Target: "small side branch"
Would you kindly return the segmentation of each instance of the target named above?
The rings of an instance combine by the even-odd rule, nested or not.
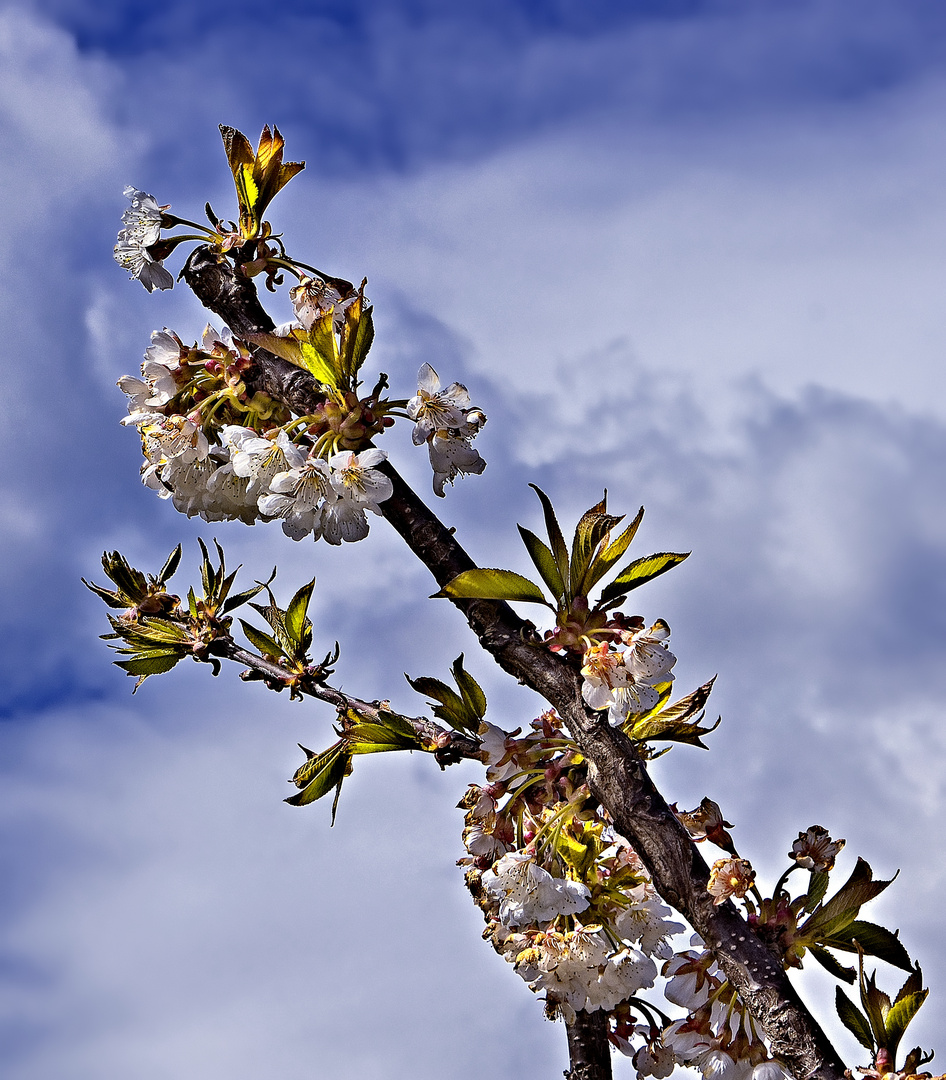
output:
[[[412,717],[396,714],[398,718],[408,724],[424,744],[430,747],[441,768],[464,759],[483,760],[483,754],[478,741],[456,731],[443,727],[427,717]],[[333,706],[340,715],[350,710],[364,719],[383,724],[385,713],[392,714],[387,702],[377,701],[370,702],[350,695],[315,680],[305,680],[295,683],[297,692],[325,702]],[[224,655],[275,684],[288,685],[292,676],[277,664],[245,649],[231,642],[225,648]]]

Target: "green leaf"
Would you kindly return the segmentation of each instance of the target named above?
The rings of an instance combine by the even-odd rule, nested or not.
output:
[[[519,525],[518,529],[529,554],[531,558],[555,600],[561,600],[565,592],[565,585],[555,559],[550,549],[531,531]]]
[[[911,973],[910,977],[906,980],[895,998],[895,1003],[908,995],[912,993],[916,993],[923,989],[922,982],[922,972],[917,964]]]
[[[861,1002],[879,1046],[886,1033],[885,1018],[891,1007],[890,997],[876,986],[875,973],[865,980],[863,968],[863,952],[859,957],[859,963],[860,967],[859,976],[861,995]]]
[[[172,551],[158,575],[157,580],[162,583],[166,583],[175,573],[179,565],[182,554],[182,545],[178,544],[174,550]]]
[[[876,924],[860,920],[854,920],[837,933],[829,938],[822,938],[821,942],[824,946],[850,952],[856,952],[858,944],[866,955],[873,956],[903,970],[912,971],[913,965],[907,952],[896,933]]]
[[[859,857],[850,878],[827,903],[817,910],[799,929],[798,937],[806,943],[837,936],[844,928],[856,919],[861,906],[878,895],[890,885],[892,881],[873,881],[871,867]]]
[[[387,722],[393,714],[383,714],[385,722],[360,721],[346,732],[349,754],[363,754],[394,751],[421,749],[422,743],[410,727],[406,731]]]
[[[148,594],[148,584],[144,574],[129,565],[126,559],[117,551],[103,553],[102,560],[103,569],[108,577],[129,600],[128,607]]]
[[[360,294],[345,308],[345,318],[341,333],[341,363],[349,389],[354,386],[357,374],[366,357],[374,338],[374,330],[371,306],[363,307],[363,298]]]
[[[254,604],[249,605],[265,618],[272,630],[274,639],[288,656],[294,656],[296,650],[295,645],[286,630],[285,622],[286,612],[277,606],[270,591],[270,603],[265,606]]]
[[[461,573],[431,598],[445,598],[458,599],[463,598],[529,602],[538,603],[551,607],[538,586],[523,576],[508,570],[489,568],[477,568]]]
[[[269,635],[249,624],[245,620],[239,619],[244,633],[250,642],[258,651],[267,656],[276,658],[287,656],[286,651]]]
[[[170,670],[183,658],[181,652],[174,650],[154,650],[148,653],[143,653],[131,659],[114,661],[115,665],[120,667],[130,675],[147,677],[151,675],[163,673]]]
[[[125,609],[130,606],[125,599],[116,592],[104,588],[81,578],[82,583],[102,599],[108,607],[116,609]]]
[[[435,717],[442,720],[458,731],[475,732],[479,726],[479,718],[473,714],[462,697],[451,688],[439,680],[429,677],[420,677],[414,680],[405,675],[412,688],[417,692],[438,701],[439,705],[433,707],[433,713]]]
[[[620,597],[661,575],[687,558],[690,553],[657,553],[652,555],[635,560],[622,570],[612,583],[602,590],[598,603],[599,607]]]
[[[579,521],[573,539],[570,568],[570,590],[572,596],[587,595],[591,587],[588,580],[592,559],[599,545],[622,518],[618,516],[606,514],[606,494],[604,499],[586,512]]]
[[[616,539],[606,546],[604,550],[595,560],[586,577],[586,593],[590,593],[591,589],[605,576],[617,561],[621,558],[636,535],[644,514],[644,508],[641,507],[636,517]]]
[[[714,685],[716,676],[714,677],[672,705],[667,705],[670,684],[665,684],[668,688],[666,694],[662,694],[660,699],[655,707],[646,713],[634,718],[635,721],[648,720],[659,715],[660,719],[664,721],[688,721],[697,714],[702,712]],[[630,730],[626,729],[630,735]]]
[[[297,655],[306,652],[311,641],[311,622],[307,616],[308,606],[314,589],[315,579],[313,578],[308,584],[304,585],[295,593],[286,610],[284,623],[286,634],[294,644]]]
[[[649,718],[631,718],[630,727],[625,729],[629,737],[637,741],[665,741],[682,743],[704,749],[709,749],[700,737],[711,733],[721,724],[721,717],[712,725],[707,727],[701,726],[699,722],[705,714],[701,713],[694,718],[682,719],[666,719],[662,713]]]
[[[834,956],[818,945],[809,945],[809,951],[813,958],[833,976],[841,981],[853,984],[856,979],[856,974],[854,969],[840,963]]]
[[[298,806],[306,805],[321,798],[334,788],[340,788],[342,782],[350,769],[350,757],[346,749],[344,741],[339,741],[327,750],[309,759],[294,776],[292,781],[303,788],[298,794],[283,800],[291,805]]]
[[[283,162],[284,141],[277,128],[264,127],[255,153],[245,136],[234,128],[221,125],[220,130],[237,193],[241,231],[245,239],[254,239],[258,234],[262,216],[271,200],[291,178],[304,168],[304,163]]]
[[[569,559],[567,547],[550,500],[546,494],[534,484],[530,484],[540,500],[543,510],[546,528],[549,538],[549,547],[553,554],[560,576],[565,584],[569,579]]]
[[[829,873],[824,871],[811,872],[808,894],[804,909],[805,912],[810,913],[814,911],[823,899],[826,893],[829,882]]]
[[[926,999],[929,992],[927,988],[918,992],[910,994],[899,1000],[894,1004],[885,1018],[887,1037],[887,1048],[894,1055],[907,1027]]]
[[[839,1018],[861,1045],[872,1052],[875,1046],[870,1026],[866,1018],[842,991],[840,987],[836,987],[836,1007]]]
[[[202,552],[201,573],[201,578],[204,597],[209,599],[213,596],[216,585],[216,575],[210,562],[209,553],[202,539],[198,537],[198,544]]]
[[[225,614],[232,611],[246,603],[258,594],[266,586],[258,584],[253,587],[232,596],[228,596],[220,609],[221,614]]]
[[[327,379],[310,365],[309,369],[316,378],[335,388],[340,386],[344,389],[348,388],[335,334],[333,311],[328,311],[313,322],[308,334],[308,343],[302,342],[303,357],[306,362],[327,373]]]
[[[487,699],[482,689],[475,679],[463,668],[463,654],[459,655],[452,667],[452,673],[459,688],[468,712],[474,723],[469,726],[472,731],[477,729],[485,714],[487,707]]]

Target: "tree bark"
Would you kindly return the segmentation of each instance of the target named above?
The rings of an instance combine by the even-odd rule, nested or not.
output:
[[[607,1037],[607,1014],[599,1010],[594,1012],[578,1011],[574,1023],[566,1023],[570,1067],[564,1074],[567,1080],[611,1080],[612,1074],[610,1052],[610,1044]]]
[[[687,919],[714,954],[719,965],[770,1042],[773,1055],[797,1080],[842,1080],[846,1067],[793,988],[779,958],[770,952],[730,901],[715,907],[707,890],[710,871],[696,846],[653,783],[633,742],[599,713],[588,711],[581,697],[581,673],[574,659],[553,653],[538,642],[533,626],[500,601],[454,600],[482,645],[505,671],[540,694],[556,709],[588,761],[590,788],[608,812],[617,831],[630,842],[651,874],[657,893]],[[384,515],[442,586],[475,564],[448,529],[388,463],[382,467],[394,483],[394,495],[380,506]],[[253,283],[239,275],[229,261],[201,247],[189,258],[182,275],[200,301],[226,321],[236,335],[270,331],[274,324],[260,304]],[[302,413],[310,412],[322,398],[311,375],[261,349],[256,349],[256,371],[247,374],[247,383]],[[575,1036],[583,1046],[594,1044],[593,1025]],[[585,1062],[573,1065],[572,1075],[585,1080],[596,1074],[575,1073]]]

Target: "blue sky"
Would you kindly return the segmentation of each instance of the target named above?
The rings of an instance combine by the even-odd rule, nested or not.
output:
[[[934,993],[911,1032],[928,1048],[944,1027],[941,828],[946,799],[944,620],[946,412],[942,286],[946,264],[946,12],[930,2],[375,3],[289,6],[63,3],[0,6],[0,254],[6,390],[0,437],[5,650],[0,658],[0,1027],[0,1072],[17,1080],[149,1080],[185,1072],[237,1080],[316,1065],[322,1075],[402,1076],[481,1075],[485,1056],[497,1077],[562,1069],[562,1034],[540,1020],[540,1007],[483,943],[453,863],[460,853],[457,796],[474,772],[435,773],[427,761],[369,761],[350,782],[334,831],[321,807],[297,812],[280,802],[302,743],[328,738],[329,716],[195,667],[149,683],[134,699],[95,635],[104,631],[102,608],[79,584],[109,547],[153,569],[180,538],[194,568],[197,536],[218,536],[251,580],[278,562],[287,592],[316,573],[316,633],[343,646],[340,676],[351,690],[417,709],[401,675],[442,673],[461,650],[489,691],[494,720],[513,726],[540,710],[492,671],[452,612],[427,600],[430,580],[379,521],[367,542],[338,551],[288,542],[278,529],[188,522],[137,484],[138,450],[115,379],[136,369],[151,330],[167,325],[193,340],[207,319],[182,289],[150,297],[111,261],[125,183],[138,184],[187,218],[233,202],[216,126],[278,124],[306,170],[273,206],[272,218],[298,256],[370,285],[379,331],[372,358],[407,395],[420,362],[466,383],[491,420],[480,441],[490,468],[450,490],[441,510],[478,560],[526,570],[514,523],[539,524],[527,482],[539,482],[571,521],[607,487],[613,509],[647,508],[640,550],[694,550],[688,563],[641,594],[642,614],[671,623],[681,688],[719,674],[713,705],[725,717],[709,755],[677,750],[656,767],[670,798],[692,807],[707,793],[723,804],[743,854],[772,875],[799,830],[820,822],[885,875],[903,872],[876,910],[921,961]],[[429,494],[425,465],[396,431],[391,446],[399,468]]]

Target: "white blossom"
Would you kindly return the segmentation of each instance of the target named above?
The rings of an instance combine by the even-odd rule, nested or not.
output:
[[[599,966],[597,979],[590,985],[587,997],[587,1008],[598,1008],[610,1011],[623,1001],[645,988],[653,986],[657,976],[657,969],[653,960],[636,948],[627,948],[607,958],[603,971]]]
[[[253,524],[259,517],[256,498],[248,492],[248,478],[237,474],[234,470],[232,461],[228,460],[217,468],[209,480],[207,494],[201,516],[207,521],[222,520],[241,520],[247,524]]]
[[[223,442],[230,447],[233,470],[236,475],[247,478],[247,494],[256,498],[269,492],[270,481],[278,474],[302,466],[306,459],[306,452],[295,445],[283,431],[279,431],[274,439],[267,439],[251,429],[229,424],[221,432]]]
[[[677,659],[664,644],[670,635],[670,627],[662,620],[658,620],[651,628],[632,633],[627,640],[627,648],[624,654],[624,663],[632,680],[639,685],[652,685],[672,681],[673,677],[671,670]]]
[[[787,1075],[780,1065],[771,1059],[758,1064],[753,1068],[752,1075],[752,1080],[787,1080]]]
[[[466,411],[470,409],[471,404],[467,388],[455,382],[442,391],[438,373],[426,362],[418,371],[418,392],[407,404],[408,416],[416,422],[412,437],[415,446],[422,444],[435,432],[444,429],[459,429],[466,419]]]
[[[695,1062],[701,1070],[705,1080],[732,1080],[736,1074],[736,1063],[730,1055],[721,1049],[711,1049],[698,1057]]]
[[[518,772],[520,767],[514,757],[510,756],[506,745],[507,733],[497,726],[483,720],[478,730],[481,750],[486,754],[486,762],[487,766],[486,777],[490,783],[501,782],[510,778]]]
[[[686,1064],[692,1061],[695,1057],[709,1048],[708,1036],[701,1031],[693,1028],[689,1019],[682,1019],[674,1022],[664,1029],[662,1037],[665,1044],[673,1049],[680,1063]]]
[[[322,535],[324,511],[326,500],[333,503],[337,500],[330,484],[330,468],[323,459],[309,457],[298,467],[282,472],[273,477],[269,485],[269,493],[260,497],[258,503],[260,512],[268,517],[281,518],[283,531],[294,540],[300,540],[311,532],[316,540]]]
[[[683,924],[665,919],[672,910],[653,898],[646,896],[646,886],[642,885],[630,892],[632,901],[615,920],[615,929],[622,940],[629,942],[639,942],[641,950],[649,956],[657,956],[664,960],[669,954],[669,947],[666,942],[666,938],[683,932],[685,928]]]
[[[146,363],[160,364],[172,371],[180,370],[180,361],[188,352],[180,339],[174,332],[165,327],[162,331],[154,330],[151,335],[151,345],[145,350],[144,359]]]
[[[384,451],[372,448],[359,453],[343,452],[333,455],[328,462],[332,470],[331,484],[341,499],[348,499],[380,516],[381,512],[378,504],[390,498],[393,493],[393,484],[390,478],[373,467],[386,459],[387,455]]]
[[[463,829],[462,836],[462,841],[467,850],[471,855],[492,858],[503,855],[510,850],[510,846],[503,839],[492,832],[487,823],[475,821]]]
[[[153,196],[129,186],[124,189],[124,195],[131,200],[131,206],[123,213],[122,218],[125,227],[119,232],[114,251],[116,261],[151,292],[154,288],[167,289],[173,287],[173,276],[147,251],[148,247],[156,243],[160,237],[162,211]]]
[[[130,206],[122,213],[122,221],[125,227],[125,232],[144,245],[154,244],[160,237],[162,215],[164,208],[158,205],[154,197],[129,185],[124,188],[123,195],[130,200]]]
[[[523,852],[509,852],[481,877],[483,886],[500,904],[499,919],[507,927],[551,922],[558,915],[575,914],[587,908],[590,901],[590,892],[584,884],[569,879],[555,878]]]
[[[338,330],[344,322],[344,312],[355,298],[355,294],[343,300],[340,292],[328,282],[318,277],[303,277],[298,285],[290,289],[290,297],[298,325],[308,332],[318,319],[330,312],[334,312],[333,327]]]
[[[142,367],[143,378],[127,375],[118,380],[118,386],[129,397],[129,412],[153,411],[167,404],[178,393],[178,385],[172,372],[162,364],[147,361]]]
[[[678,954],[669,961],[663,974],[668,977],[664,989],[664,995],[671,1002],[692,1011],[707,1003],[713,988],[711,982],[705,976],[704,970],[692,955]],[[690,970],[683,971],[684,966]]]
[[[163,266],[161,261],[154,259],[144,246],[128,237],[125,232],[120,232],[113,250],[116,261],[134,277],[142,283],[149,293],[155,289],[166,290],[173,287],[174,278]]]
[[[445,496],[444,486],[448,482],[452,484],[458,475],[482,474],[487,463],[471,445],[468,438],[454,435],[446,429],[441,429],[434,434],[428,445],[429,460],[434,474],[433,481],[433,489],[440,498]]]
[[[672,1048],[662,1042],[655,1044],[649,1043],[638,1050],[634,1055],[632,1060],[639,1078],[653,1076],[658,1080],[662,1080],[671,1075],[677,1063],[675,1054]]]
[[[636,949],[626,949],[612,955],[605,937],[594,928],[581,928],[564,934],[548,934],[537,947],[527,951],[528,961],[517,964],[517,973],[526,980],[535,992],[545,992],[556,1001],[576,1010],[611,1010],[641,989],[653,985],[657,972],[652,960]]]
[[[349,498],[336,496],[333,500],[327,500],[323,506],[322,535],[328,543],[337,546],[344,542],[356,542],[368,536],[369,527],[365,513],[365,506]]]
[[[176,459],[168,463],[162,468],[161,479],[173,489],[172,501],[175,509],[189,517],[205,514],[210,504],[208,486],[219,464],[209,456],[185,464]]]
[[[183,464],[207,457],[209,450],[209,443],[201,428],[192,420],[180,415],[167,416],[157,412],[136,412],[122,419],[121,423],[137,425],[142,436],[145,455],[153,463],[180,458]]]
[[[600,711],[608,708],[608,722],[617,727],[630,715],[643,713],[655,707],[661,698],[656,686],[673,680],[671,669],[677,660],[664,643],[670,633],[669,627],[661,620],[648,630],[624,635],[626,647],[623,652],[616,650],[607,642],[590,647],[584,655],[582,695],[589,707]]]

